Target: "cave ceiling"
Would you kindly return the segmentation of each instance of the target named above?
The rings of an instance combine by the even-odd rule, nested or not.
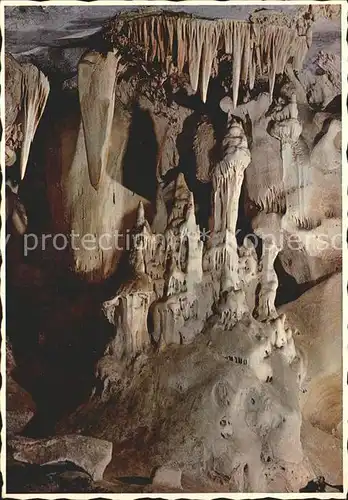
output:
[[[50,77],[54,77],[60,82],[73,78],[77,72],[77,64],[82,54],[93,41],[93,37],[98,34],[107,20],[122,12],[131,12],[139,8],[135,6],[130,7],[122,6],[64,6],[24,6],[6,7],[5,11],[6,33],[5,39],[6,51],[12,53],[20,63],[31,62]],[[323,48],[339,54],[340,48],[340,19],[319,18],[313,26],[313,41],[304,63],[305,67],[310,65],[317,52]],[[214,19],[222,18],[226,19],[247,20],[252,12],[261,8],[257,6],[206,6],[172,5],[166,4],[165,10],[175,13],[184,12],[199,17]],[[299,6],[282,6],[276,5],[267,7],[291,15],[295,13]]]

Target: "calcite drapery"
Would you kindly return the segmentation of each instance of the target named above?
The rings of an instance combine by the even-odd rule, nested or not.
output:
[[[238,204],[244,172],[250,162],[251,158],[246,137],[241,123],[236,120],[233,116],[230,116],[228,121],[226,134],[222,143],[222,151],[223,159],[215,168],[212,174],[213,188],[213,217],[212,230],[215,232],[221,232],[225,230],[235,232],[238,212]]]
[[[298,120],[298,112],[297,107],[296,96],[294,93],[289,100],[291,101],[274,112],[272,116],[275,120],[270,123],[270,134],[281,142],[281,153],[283,165],[283,181],[285,192],[287,210],[285,217],[293,220],[298,224],[305,224],[308,211],[305,205],[306,199],[304,193],[309,183],[305,176],[308,176],[308,165],[300,163],[301,155],[296,154],[301,146],[297,144],[300,138],[302,130],[302,126]],[[294,200],[294,188],[298,199]]]

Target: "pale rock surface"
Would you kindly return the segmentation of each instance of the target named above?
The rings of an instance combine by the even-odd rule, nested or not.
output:
[[[342,344],[341,297],[342,275],[337,273],[324,282],[316,286],[304,294],[297,300],[282,307],[291,326],[297,329],[295,340],[301,354],[298,365],[302,366],[305,390],[300,399],[303,417],[317,427],[329,434],[339,432],[342,415]]]
[[[297,473],[293,469],[279,487],[282,491],[299,489],[310,479],[312,472],[303,453],[300,436],[302,418],[299,403],[299,393],[301,389],[301,367],[295,362],[298,355],[291,328],[286,325],[286,315],[278,316],[273,303],[262,324],[253,318],[244,291],[251,270],[255,278],[257,268],[243,264],[238,274],[239,259],[248,258],[254,261],[253,247],[246,240],[240,252],[233,241],[215,262],[215,269],[204,269],[203,245],[197,238],[193,196],[180,173],[177,180],[175,195],[164,238],[157,240],[145,218],[143,206],[139,204],[135,232],[145,244],[139,248],[135,244],[130,254],[130,262],[133,267],[134,279],[122,286],[114,298],[104,304],[104,310],[110,322],[119,326],[102,359],[98,364],[96,374],[99,379],[89,404],[71,417],[68,428],[88,426],[93,435],[122,443],[141,426],[150,444],[147,448],[147,468],[159,463],[164,468],[178,468],[187,474],[200,477],[201,482],[222,480],[231,491],[272,491],[272,484],[286,464],[296,464]],[[218,194],[226,200],[225,207],[238,198],[244,171],[250,159],[242,125],[232,119],[227,127],[222,166],[218,164],[217,179],[230,171],[240,179],[232,194],[217,182],[213,198]],[[223,218],[217,204],[212,216],[214,235],[234,233],[236,221],[236,204],[232,203]],[[117,309],[119,297],[138,297],[143,302],[147,295],[145,307]],[[154,330],[152,335],[157,350],[150,347],[147,320],[151,295],[155,302],[152,309]],[[139,330],[146,341],[127,347]],[[98,410],[99,421],[88,425],[88,414]],[[191,330],[190,345],[175,346],[186,343],[185,328]],[[117,426],[105,425],[105,419],[110,420],[110,410]],[[131,320],[142,328],[129,328]],[[168,263],[159,274],[159,264]],[[197,291],[203,297],[197,302]],[[150,265],[157,261],[155,269]],[[110,401],[118,401],[117,407]]]
[[[143,475],[149,474],[152,466],[157,463],[167,468],[180,468],[186,475],[193,476],[203,483],[210,477],[212,481],[221,480],[229,491],[274,491],[272,481],[283,466],[288,476],[289,485],[283,482],[278,491],[295,491],[306,484],[313,473],[304,458],[300,440],[301,418],[298,401],[298,371],[289,364],[291,358],[283,357],[282,350],[272,346],[272,332],[268,338],[267,330],[259,323],[245,319],[228,331],[217,321],[215,326],[189,346],[168,347],[164,352],[138,359],[131,370],[123,371],[111,385],[105,403],[100,403],[99,396],[72,417],[69,424],[70,428],[87,426],[94,435],[126,444],[127,436],[136,433],[139,427],[144,429],[147,443],[145,460],[140,467]],[[91,416],[96,410],[99,416],[97,421]],[[121,469],[123,474],[129,474],[131,469]],[[295,466],[297,470],[295,476],[290,475]],[[275,332],[271,323],[270,331]]]
[[[5,78],[6,85],[9,90],[6,94],[6,122],[5,126],[6,144],[5,150],[6,166],[11,166],[15,163],[17,150],[20,151],[20,176],[22,180],[25,175],[31,145],[37,128],[45,108],[50,88],[48,80],[38,68],[31,64],[20,65],[10,54],[7,54],[5,60],[5,69],[6,73]]]
[[[246,187],[249,201],[263,214],[262,223],[258,215],[252,224],[262,238],[261,233],[272,238],[276,237],[279,255],[286,271],[293,275],[298,282],[313,281],[340,269],[341,263],[341,229],[340,160],[341,156],[340,133],[341,123],[332,115],[328,114],[326,124],[317,120],[317,135],[321,131],[322,137],[315,142],[307,143],[302,134],[306,127],[314,127],[314,121],[301,123],[297,107],[295,94],[286,103],[282,104],[260,122],[261,127],[253,126],[253,144],[251,150],[252,158],[257,158],[257,168],[251,163],[246,175]],[[260,95],[253,106],[249,103],[240,106],[238,112],[242,117],[247,111],[252,121],[252,112],[261,106],[262,99]],[[281,142],[280,151],[274,142],[270,139],[270,135]],[[277,213],[279,222],[274,226],[272,221],[276,215],[268,212]],[[257,141],[257,129],[262,135],[261,143]],[[266,157],[265,172],[262,171],[263,162]]]
[[[91,184],[97,189],[102,174],[107,165],[109,145],[111,135],[115,101],[115,86],[120,69],[119,64],[120,56],[114,52],[108,52],[105,57],[101,54],[96,52],[92,52],[83,56],[79,64],[78,83],[79,95],[88,163],[88,168]]]
[[[181,480],[182,473],[180,470],[170,469],[163,467],[161,467],[156,470],[153,480],[152,484],[156,487],[162,487],[160,486],[170,487],[176,489],[182,489]]]
[[[272,13],[253,13],[254,35],[247,21],[197,19],[175,14],[168,16],[155,9],[138,13],[125,13],[107,22],[102,35],[110,50],[105,57],[95,52],[86,53],[80,60],[79,91],[82,109],[82,119],[73,131],[57,131],[62,147],[58,146],[60,159],[50,154],[47,158],[50,200],[53,219],[57,229],[79,234],[90,234],[103,241],[92,249],[72,249],[75,270],[91,281],[99,281],[110,276],[117,268],[121,253],[116,246],[125,247],[122,237],[117,245],[114,236],[133,226],[136,208],[140,200],[146,205],[149,200],[125,188],[122,176],[122,169],[132,116],[128,109],[135,95],[133,85],[121,75],[135,65],[127,51],[133,44],[144,47],[136,57],[144,57],[141,70],[150,75],[145,66],[157,61],[162,65],[161,73],[151,74],[151,85],[145,86],[137,102],[142,110],[149,112],[153,124],[158,150],[156,176],[158,181],[179,164],[179,154],[177,140],[183,129],[183,121],[192,113],[183,106],[165,106],[157,104],[164,98],[163,87],[169,85],[174,89],[174,80],[180,86],[187,72],[193,92],[200,90],[203,101],[207,98],[208,83],[218,69],[218,46],[222,45],[227,56],[232,53],[231,39],[239,49],[233,52],[236,62],[233,66],[231,97],[233,113],[245,119],[247,113],[253,123],[251,153],[251,163],[246,175],[248,197],[260,210],[284,212],[286,207],[282,185],[283,179],[279,142],[266,131],[271,118],[264,115],[271,103],[276,75],[300,69],[305,55],[312,42],[309,34],[315,17],[311,10],[301,9],[296,15],[275,13],[274,24],[264,21]],[[244,110],[237,109],[238,89],[244,84],[253,89],[255,80],[268,74],[270,95],[260,95],[255,108],[253,100],[247,103]],[[198,179],[209,179],[214,166],[198,151]],[[91,141],[93,129],[86,123],[98,115],[103,122],[98,128],[100,136]],[[93,95],[98,89],[105,94],[107,105],[104,113]],[[325,260],[326,255],[318,256],[305,249],[306,261]],[[89,179],[99,190],[97,196],[91,191],[85,173],[87,163],[89,173]],[[294,85],[299,93],[305,91],[292,72]],[[98,161],[91,148],[96,143],[102,154]],[[268,44],[274,43],[279,49],[273,53],[267,50]],[[307,279],[316,279],[321,273],[315,269]],[[294,260],[291,251],[283,261]],[[271,58],[270,71],[267,73],[267,58]],[[306,99],[302,94],[299,98],[302,104]],[[173,49],[174,45],[178,47],[176,58]],[[209,152],[211,142],[204,147]],[[96,69],[89,77],[92,66]],[[307,272],[302,269],[298,274]]]
[[[248,20],[226,19],[202,19],[153,9],[124,13],[108,21],[101,32],[106,53],[86,52],[79,61],[77,106],[56,123],[46,152],[48,195],[56,231],[88,234],[100,241],[95,249],[86,244],[72,250],[72,269],[88,281],[104,283],[117,270],[116,284],[101,309],[111,326],[110,337],[95,368],[95,382],[89,401],[57,426],[61,436],[38,441],[21,437],[8,442],[15,459],[42,464],[70,459],[97,479],[101,479],[108,464],[107,479],[130,476],[154,477],[153,487],[179,489],[194,479],[202,491],[269,492],[297,492],[320,472],[334,483],[342,482],[339,449],[332,453],[335,467],[328,465],[322,441],[333,450],[342,433],[341,370],[340,276],[335,274],[281,309],[275,307],[279,282],[275,267],[277,258],[299,283],[321,279],[340,268],[341,251],[329,244],[340,231],[340,120],[337,113],[313,111],[307,101],[308,80],[297,77],[313,41],[312,28],[317,16],[333,16],[332,10],[305,7],[289,14],[259,10]],[[126,167],[135,175],[143,166],[142,157],[137,170],[126,161],[138,112],[146,114],[150,136],[144,132],[144,143],[153,139],[153,169],[140,177],[157,187],[141,195],[128,188]],[[255,235],[262,241],[262,253],[249,237],[237,241],[238,220],[243,210]],[[200,187],[210,188],[209,228],[199,226]],[[219,105],[227,118],[221,127],[204,117]],[[336,92],[339,85],[334,73],[335,61],[324,56],[328,78]],[[228,95],[210,101],[213,78]],[[294,236],[304,245],[302,251],[289,249],[289,243]],[[187,164],[192,156],[196,161],[196,180]],[[329,245],[323,249],[315,242],[321,234]],[[181,144],[192,132],[191,143],[183,153]],[[121,232],[124,240],[103,241]],[[229,69],[219,82],[219,74],[224,64]],[[210,229],[208,240],[203,239],[201,230]],[[12,88],[15,102],[18,88]],[[125,266],[118,266],[122,255]]]
[[[72,462],[81,467],[88,472],[95,481],[102,480],[104,472],[112,457],[112,443],[102,440],[80,435],[68,435],[39,440],[21,437],[14,438],[7,443],[11,454],[15,460],[23,462],[41,465],[67,461]]]
[[[162,194],[158,194],[155,222],[152,227],[146,217],[143,204],[139,203],[133,234],[143,243],[139,248],[133,239],[129,259],[131,276],[103,306],[106,317],[115,327],[114,334],[96,368],[97,381],[89,403],[69,418],[62,429],[88,428],[93,435],[116,442],[125,455],[133,453],[128,437],[140,431],[147,450],[139,450],[137,468],[146,476],[155,465],[164,470],[181,470],[184,477],[197,477],[202,484],[222,483],[228,491],[268,492],[275,491],[298,491],[315,475],[312,451],[308,457],[301,441],[302,418],[326,432],[330,426],[339,432],[335,409],[322,424],[308,411],[318,399],[325,410],[337,397],[337,370],[328,374],[324,392],[318,378],[306,398],[310,369],[311,347],[300,341],[301,329],[294,318],[275,309],[278,277],[273,266],[290,235],[325,227],[325,210],[320,206],[313,207],[308,196],[316,182],[311,170],[323,167],[319,159],[321,149],[336,148],[340,122],[334,120],[321,140],[306,145],[302,134],[308,120],[312,129],[304,135],[315,139],[314,126],[318,132],[324,127],[320,120],[314,125],[299,106],[296,93],[301,86],[287,65],[289,47],[295,50],[292,69],[297,71],[311,42],[306,23],[297,22],[298,40],[283,18],[281,28],[270,29],[260,17],[256,29],[261,47],[268,39],[284,41],[283,49],[274,54],[268,75],[270,92],[237,106],[240,78],[253,89],[255,74],[252,51],[248,45],[249,25],[235,22],[215,23],[151,15],[131,18],[121,27],[130,39],[145,46],[145,61],[157,60],[166,65],[171,57],[171,45],[175,39],[178,46],[178,72],[182,72],[187,61],[192,92],[200,91],[203,102],[207,97],[207,82],[212,71],[216,37],[230,32],[238,48],[231,81],[231,97],[223,98],[219,105],[228,117],[220,143],[219,160],[211,154],[217,145],[213,130],[203,120],[197,128],[193,148],[197,164],[196,174],[200,182],[211,183],[210,239],[201,242],[195,211],[195,199],[181,173],[177,176],[170,209],[164,206]],[[263,243],[260,257],[247,237],[239,247],[236,236],[238,209],[244,175],[248,201],[254,204],[252,227]],[[277,102],[272,102],[276,74],[286,70],[289,77]],[[105,38],[117,45],[116,34],[119,26],[110,22]],[[213,54],[207,52],[207,33],[213,41]],[[207,66],[197,64],[206,52]],[[299,98],[302,108],[306,102],[303,90]],[[118,473],[130,474],[126,464]],[[306,252],[317,258],[315,247]],[[170,43],[162,43],[168,30]],[[225,51],[232,50],[226,36]],[[187,43],[190,37],[196,42],[192,47]],[[99,418],[88,417],[96,411]]]
[[[130,116],[119,103],[116,103],[110,141],[107,146],[112,152],[109,156],[109,164],[101,171],[102,178],[97,191],[91,184],[82,118],[78,117],[71,121],[68,127],[60,125],[57,135],[62,145],[62,159],[50,149],[47,153],[47,160],[50,167],[47,171],[52,218],[57,232],[71,232],[73,238],[70,243],[73,251],[75,270],[93,281],[99,281],[113,273],[123,251],[127,246],[127,230],[135,221],[136,211],[139,201],[143,201],[150,215],[149,202],[122,185],[122,162],[126,149],[128,137],[127,130],[130,124]],[[74,145],[70,142],[75,137]]]

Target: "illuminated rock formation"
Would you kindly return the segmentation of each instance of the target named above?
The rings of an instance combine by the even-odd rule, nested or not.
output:
[[[12,166],[16,160],[16,153],[20,151],[20,179],[24,178],[27,166],[31,144],[34,138],[39,123],[45,108],[50,88],[48,80],[38,68],[31,64],[20,65],[10,54],[6,54],[5,62],[6,104],[6,109],[5,138],[6,142],[5,151],[6,166]]]
[[[211,20],[193,19],[189,16],[168,14],[151,11],[147,14],[114,19],[108,23],[103,38],[112,45],[118,44],[118,37],[122,36],[143,48],[145,61],[152,62],[156,60],[168,70],[170,62],[174,62],[181,74],[187,64],[192,89],[195,94],[199,87],[202,100],[206,101],[208,87],[214,61],[218,56],[218,49],[221,45],[226,54],[233,54],[234,60],[232,77],[233,81],[232,89],[234,108],[237,104],[240,82],[248,82],[250,89],[254,87],[257,70],[268,74],[270,94],[273,92],[276,75],[283,72],[289,58],[294,58],[294,68],[300,69],[308,47],[306,34],[311,25],[302,24],[295,20],[288,19],[288,25],[275,26],[270,23],[264,23],[256,16],[249,22],[230,20]],[[174,57],[174,45],[176,49],[176,57]],[[269,49],[275,47],[274,51]]]
[[[130,254],[131,277],[126,283],[121,286],[116,295],[112,300],[104,303],[104,310],[109,319],[116,327],[117,335],[110,350],[120,358],[125,357],[131,358],[138,353],[143,351],[149,345],[150,341],[149,333],[147,329],[147,321],[148,313],[154,294],[151,278],[146,274],[145,263],[145,258],[146,244],[148,240],[145,233],[145,237],[141,240],[138,238],[134,240],[133,247]],[[141,231],[136,236],[142,235],[143,231],[147,229],[143,207],[140,202],[138,210],[136,228]]]
[[[120,57],[117,53],[110,52],[104,57],[102,54],[94,52],[85,55],[79,64],[78,84],[82,118],[88,163],[89,174],[92,186],[97,189],[102,174],[106,167],[108,157],[115,100],[115,87],[118,75],[120,71],[119,63]]]
[[[297,492],[320,473],[341,482],[341,468],[335,474],[320,449],[318,434],[336,445],[342,431],[340,376],[342,372],[337,291],[340,277],[325,278],[340,265],[340,249],[316,246],[320,235],[328,242],[340,229],[341,120],[334,103],[321,112],[312,108],[306,95],[314,82],[302,70],[309,48],[317,43],[313,32],[317,15],[333,16],[332,11],[305,6],[291,11],[260,9],[249,11],[247,19],[211,19],[155,9],[123,10],[89,38],[86,52],[78,52],[77,83],[55,88],[58,103],[62,105],[58,117],[48,124],[41,160],[47,163],[40,179],[51,213],[47,225],[56,234],[71,235],[67,264],[57,266],[56,274],[49,274],[55,263],[43,259],[51,288],[67,273],[72,281],[72,309],[76,295],[85,289],[93,308],[82,308],[83,326],[76,342],[79,353],[88,355],[87,369],[91,397],[57,425],[60,434],[78,433],[113,442],[113,458],[103,477],[110,483],[118,477],[154,477],[148,492],[169,488],[186,491],[191,483],[203,491],[266,493]],[[44,77],[31,68],[20,80],[31,89],[22,108],[21,88],[17,80],[9,96],[14,103],[6,123],[7,165],[13,167],[22,142],[21,176],[49,88]],[[23,235],[28,221],[17,197],[10,194],[6,219]],[[335,58],[321,56],[319,61],[332,85],[320,104],[339,89]],[[323,294],[337,319],[324,322]],[[300,250],[291,248],[292,239],[304,244]],[[69,334],[60,341],[71,348]],[[8,68],[20,71],[10,58]],[[37,343],[41,345],[41,321]],[[313,287],[319,277],[324,283]],[[23,109],[23,124],[18,118]],[[308,444],[314,435],[313,449]]]
[[[239,198],[245,170],[250,162],[250,154],[246,137],[242,124],[235,119],[231,113],[228,118],[227,130],[222,143],[222,161],[213,169],[212,176],[213,192],[211,226],[213,237],[209,242],[208,248],[205,257],[205,265],[207,271],[213,270],[223,276],[222,290],[230,288],[238,289],[238,268],[239,264],[236,239],[235,235],[237,222]]]

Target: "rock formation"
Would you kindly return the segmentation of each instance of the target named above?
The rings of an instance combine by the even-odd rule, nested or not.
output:
[[[16,460],[29,463],[35,463],[40,465],[68,461],[72,462],[81,467],[89,473],[93,479],[97,481],[102,479],[104,471],[111,459],[112,453],[112,444],[107,442],[84,436],[74,436],[68,435],[57,438],[42,440],[27,439],[20,437],[8,441],[8,445],[10,452]]]
[[[120,35],[143,48],[145,61],[157,61],[168,69],[170,64],[174,59],[174,47],[176,47],[176,55],[175,62],[180,74],[188,64],[190,84],[194,93],[199,89],[203,103],[207,98],[207,91],[214,61],[218,55],[218,50],[221,46],[226,54],[233,54],[232,94],[234,106],[237,105],[239,87],[241,82],[248,82],[251,89],[253,89],[257,70],[268,74],[270,92],[272,96],[276,75],[284,71],[285,65],[290,58],[294,58],[294,68],[300,69],[305,55],[308,49],[308,32],[311,22],[304,29],[298,21],[288,19],[288,26],[275,26],[270,23],[259,22],[259,17],[255,16],[251,19],[252,23],[230,20],[209,20],[193,19],[189,16],[170,15],[155,12],[146,15],[130,17],[126,15],[124,19],[118,17],[107,25],[104,38],[112,44],[118,44]]]
[[[34,324],[31,356],[40,358],[40,369],[49,373],[50,361],[75,349],[86,363],[78,377],[84,390],[64,408],[57,404],[46,433],[41,427],[45,412],[45,384],[29,380],[39,404],[23,436],[18,435],[29,420],[23,412],[23,427],[8,414],[10,460],[32,464],[71,463],[85,471],[93,481],[105,481],[118,491],[127,491],[121,478],[147,478],[148,492],[207,491],[264,493],[297,492],[320,475],[331,484],[342,484],[342,465],[338,451],[342,428],[340,288],[341,248],[337,241],[341,235],[341,117],[332,100],[340,94],[340,77],[335,56],[316,50],[316,19],[338,20],[336,10],[307,6],[294,9],[253,9],[247,19],[215,19],[199,17],[172,9],[125,9],[112,17],[87,42],[74,67],[76,79],[66,78],[46,106],[48,116],[58,103],[60,113],[36,134],[32,157],[28,153],[46,104],[49,88],[48,79],[33,64],[20,65],[10,54],[6,59],[6,167],[29,173],[17,192],[8,178],[7,230],[17,232],[17,241],[26,241],[27,214],[39,240],[47,236],[42,228],[51,230],[52,254],[36,248],[28,260],[18,253],[7,265],[20,268],[26,261],[44,271],[37,302],[43,309],[28,322]],[[12,304],[36,299],[25,279],[12,271]],[[17,323],[10,314],[9,337],[15,337],[19,362],[28,363],[16,333]],[[44,201],[31,205],[26,191],[37,179]],[[335,468],[328,464],[320,440],[335,448]],[[67,240],[62,258],[55,242],[59,237]],[[313,65],[322,68],[320,77],[310,72]],[[44,225],[40,218],[43,211],[50,212]],[[325,300],[332,312],[323,313]],[[7,384],[14,385],[9,371]],[[312,67],[306,63],[309,51]]]
[[[26,171],[31,144],[33,140],[47,101],[50,87],[47,78],[36,67],[31,64],[20,65],[10,54],[7,54],[5,60],[5,80],[8,91],[5,95],[6,102],[5,145],[5,150],[6,166],[11,166],[15,163],[17,151],[20,151],[20,178],[23,179]]]

